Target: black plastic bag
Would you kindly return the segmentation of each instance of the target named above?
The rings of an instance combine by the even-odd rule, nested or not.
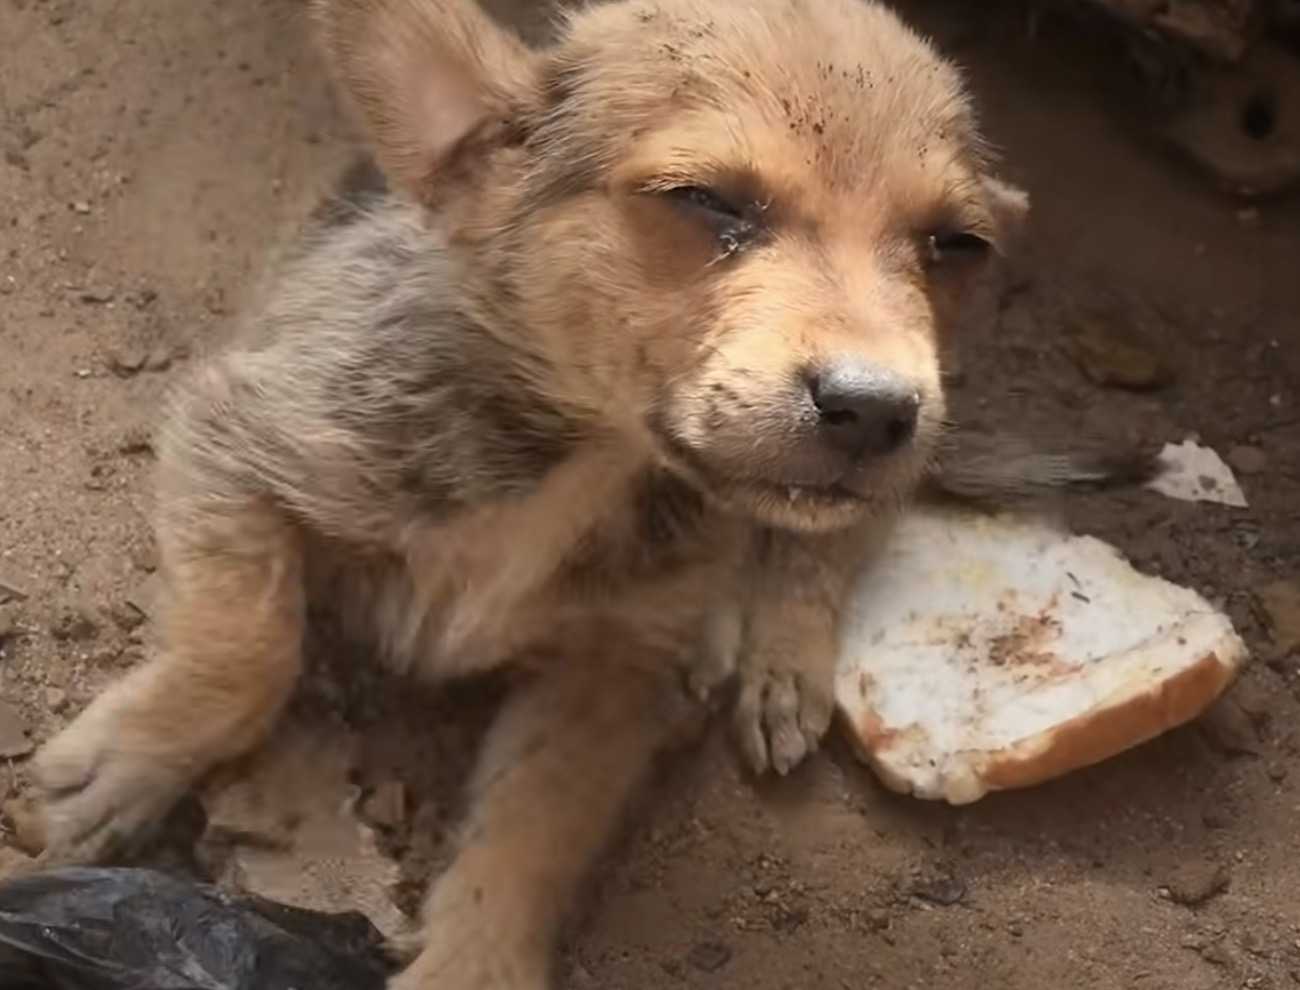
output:
[[[255,897],[230,895],[218,889],[147,869],[77,869],[34,873],[0,885],[0,987],[4,990],[382,990],[391,969],[382,937],[360,913],[324,914],[290,907]]]

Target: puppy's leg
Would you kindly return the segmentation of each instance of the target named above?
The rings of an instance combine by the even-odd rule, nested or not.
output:
[[[159,530],[170,599],[161,616],[166,651],[106,691],[40,753],[35,768],[46,797],[48,856],[55,861],[96,861],[125,850],[158,822],[203,772],[248,750],[263,739],[289,695],[299,672],[303,609],[300,552],[297,530],[271,505],[251,503],[222,514],[195,518]]]
[[[627,799],[649,767],[654,754],[684,728],[692,712],[676,679],[625,668],[577,666],[548,670],[509,702],[488,741],[474,780],[474,799],[457,858],[432,889],[426,908],[427,942],[416,962],[396,980],[396,990],[543,990],[549,983],[552,947],[560,923],[589,865],[607,840]]]
[[[747,629],[739,661],[740,691],[735,714],[740,751],[752,770],[760,775],[771,768],[784,775],[817,749],[830,724],[834,706],[834,679],[839,650],[840,615],[852,580],[884,529],[869,527],[827,534],[763,533],[753,571],[751,596],[747,604]]]

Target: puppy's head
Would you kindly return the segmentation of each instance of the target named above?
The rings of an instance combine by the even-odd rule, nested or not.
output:
[[[993,180],[958,74],[883,7],[865,0],[623,0],[573,14],[553,49],[532,52],[487,20],[468,0],[317,0],[332,61],[370,127],[378,158],[400,190],[429,208],[431,220],[465,260],[466,292],[484,317],[518,335],[545,370],[531,385],[598,418],[727,506],[773,525],[817,529],[846,524],[873,508],[894,505],[918,480],[944,414],[936,347],[972,279],[1026,209],[1023,195]]]

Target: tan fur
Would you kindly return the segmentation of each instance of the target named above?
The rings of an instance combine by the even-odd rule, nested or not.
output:
[[[202,773],[258,744],[292,691],[308,608],[326,611],[391,665],[429,678],[457,677],[509,663],[531,669],[533,683],[509,703],[483,757],[460,856],[430,894],[426,950],[397,984],[422,990],[542,989],[562,909],[652,756],[700,713],[681,686],[706,691],[741,667],[737,725],[750,764],[786,772],[817,746],[829,723],[838,616],[850,577],[930,465],[944,416],[937,342],[980,261],[936,256],[932,235],[1008,236],[1024,203],[991,178],[958,75],[881,6],[862,0],[633,0],[574,13],[554,50],[530,52],[464,0],[316,0],[324,46],[394,188],[314,235],[240,345],[205,367],[176,394],[161,442],[159,534],[169,588],[165,654],[106,693],[40,754],[54,858],[100,859],[132,844]],[[808,382],[816,369],[849,359],[895,376],[920,402],[915,437],[878,457],[832,451]],[[723,212],[682,187],[703,187],[727,201]]]

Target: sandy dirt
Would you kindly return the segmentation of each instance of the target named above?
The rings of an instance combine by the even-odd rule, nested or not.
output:
[[[1193,586],[1230,613],[1257,658],[1237,689],[1203,721],[1065,781],[956,810],[891,796],[838,744],[788,781],[752,787],[720,737],[664,775],[633,833],[608,863],[562,963],[570,988],[947,988],[963,990],[1290,988],[1300,983],[1300,493],[1300,203],[1276,200],[1244,210],[1143,139],[1143,125],[1104,64],[1082,56],[1072,29],[994,17],[982,27],[919,1],[908,8],[969,66],[991,132],[1036,203],[1030,252],[998,301],[998,317],[965,338],[953,396],[967,415],[988,425],[1040,422],[1161,442],[1194,435],[1234,459],[1251,508],[1182,504],[1143,491],[1071,504],[1074,526],[1117,543],[1141,568]],[[172,376],[216,343],[349,157],[352,139],[302,33],[296,0],[191,3],[126,0],[2,0],[0,7],[0,628],[0,753],[9,758],[7,809],[26,791],[25,756],[149,648],[149,432]],[[385,890],[405,908],[445,855],[444,838],[457,810],[456,785],[491,703],[471,689],[412,703],[407,689],[377,681],[346,697],[322,688],[298,706],[350,732],[351,788],[402,872]],[[1097,383],[1109,374],[1166,383],[1145,393]],[[6,842],[21,843],[13,814],[4,816]],[[530,25],[542,23],[537,7],[519,3]]]

